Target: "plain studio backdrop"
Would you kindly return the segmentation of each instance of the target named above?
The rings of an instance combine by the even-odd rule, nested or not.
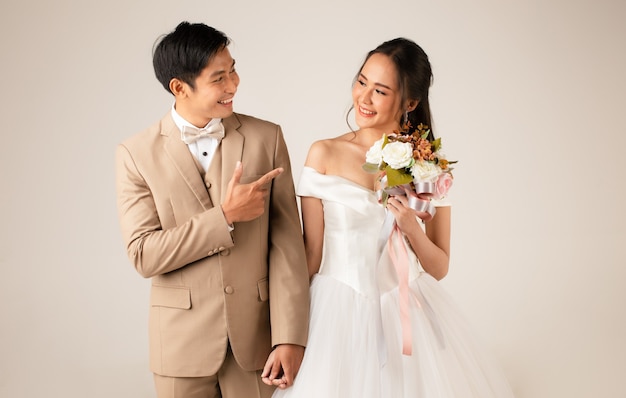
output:
[[[458,159],[453,190],[452,253],[450,272],[443,282],[504,369],[519,398],[626,397],[626,297],[625,166],[622,157],[625,144],[626,5],[622,0],[430,1],[242,1],[2,0],[0,7],[0,41],[3,96],[0,112],[2,122],[1,179],[0,397],[61,397],[69,398],[154,397],[151,375],[148,369],[147,321],[149,281],[141,278],[129,263],[121,239],[115,204],[114,149],[120,141],[159,120],[174,102],[155,79],[150,58],[154,41],[183,20],[207,23],[229,34],[241,81],[234,110],[278,122],[284,129],[297,183],[310,143],[349,131],[344,117],[351,104],[351,82],[367,51],[386,40],[403,35],[418,42],[430,56],[435,75],[431,95],[436,131],[449,158]]]

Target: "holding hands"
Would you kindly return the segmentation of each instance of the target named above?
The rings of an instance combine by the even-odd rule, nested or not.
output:
[[[261,376],[264,383],[268,385],[274,385],[281,389],[284,389],[293,385],[294,380],[299,370],[304,354],[304,347],[299,345],[291,344],[280,344],[270,354],[267,360]]]

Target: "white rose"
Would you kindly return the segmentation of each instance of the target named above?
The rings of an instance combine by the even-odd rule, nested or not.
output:
[[[424,181],[435,182],[442,171],[440,167],[431,162],[424,161],[420,161],[415,163],[411,169],[411,173],[415,181]]]
[[[384,137],[374,143],[366,153],[366,162],[372,164],[379,166],[382,161],[382,148],[384,140]]]
[[[409,143],[405,143],[396,141],[387,144],[382,150],[382,157],[383,161],[393,168],[396,169],[401,169],[407,167],[409,167],[413,164],[414,160],[412,156],[413,150],[413,146]]]

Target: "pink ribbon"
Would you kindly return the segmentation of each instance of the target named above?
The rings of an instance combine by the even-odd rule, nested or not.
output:
[[[408,195],[408,206],[417,212],[424,213],[426,214],[421,218],[425,221],[428,221],[432,219],[436,213],[436,209],[432,204],[430,200],[436,191],[436,185],[434,182],[424,181],[414,181],[412,187],[411,184],[406,184],[390,187],[387,186],[387,179],[385,175],[381,179],[381,184],[382,188],[377,192],[379,201],[382,201],[384,195],[391,196],[406,196],[408,191],[412,191],[423,197],[428,197],[429,199],[423,199],[418,196]]]
[[[396,256],[395,250],[392,243],[393,235],[389,237],[387,245],[390,256],[396,270],[399,282],[399,305],[402,334],[403,347],[402,351],[403,355],[412,355],[412,341],[411,322],[409,308],[409,288],[408,284],[409,274],[409,257],[406,247],[402,241],[403,237],[399,228],[395,226],[393,231],[400,241],[401,257]],[[418,307],[422,308],[419,301],[414,297]]]
[[[393,216],[388,212],[382,228],[379,240],[379,248],[382,249],[386,240],[388,251],[398,277],[399,301],[399,307],[402,336],[402,355],[412,355],[412,331],[410,314],[409,275],[409,256],[406,246],[403,241],[403,236]],[[421,216],[424,221],[428,221],[434,217],[436,210],[429,199],[436,191],[436,186],[434,182],[420,181],[403,185],[391,187],[386,186],[387,180],[385,175],[381,180],[381,189],[377,192],[379,201],[383,201],[384,195],[390,195],[403,196],[407,195],[407,191],[412,191],[419,195],[428,197],[428,200],[415,195],[408,195],[408,206]],[[398,241],[401,252],[398,257],[393,244],[394,234]],[[422,308],[420,302],[416,296],[411,294],[418,308]]]

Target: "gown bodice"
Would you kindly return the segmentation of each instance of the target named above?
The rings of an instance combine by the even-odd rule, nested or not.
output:
[[[297,192],[299,196],[308,196],[321,199],[324,209],[324,250],[319,273],[342,281],[364,295],[370,295],[376,292],[375,276],[377,262],[379,258],[378,241],[385,214],[383,206],[379,203],[375,192],[340,176],[322,174],[309,167],[304,167],[298,186]]]

